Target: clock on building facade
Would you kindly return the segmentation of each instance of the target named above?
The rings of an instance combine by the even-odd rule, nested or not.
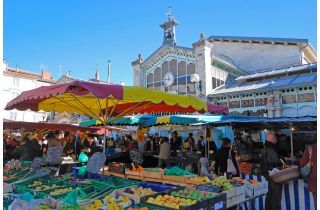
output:
[[[175,80],[175,79],[174,75],[170,72],[168,72],[163,76],[163,80],[162,78],[164,86],[168,87],[174,84]]]

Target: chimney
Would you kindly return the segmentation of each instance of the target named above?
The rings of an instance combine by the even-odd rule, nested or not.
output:
[[[50,80],[51,78],[51,73],[49,71],[43,70],[42,69],[41,78],[43,80]]]
[[[111,66],[111,62],[112,61],[108,60],[108,71],[107,84],[111,83],[110,82],[110,74],[111,68],[110,70]]]

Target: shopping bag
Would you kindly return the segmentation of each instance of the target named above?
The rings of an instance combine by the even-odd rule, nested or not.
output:
[[[235,166],[232,160],[231,154],[231,150],[230,148],[229,155],[227,162],[227,173],[231,173],[232,175],[236,175],[237,173],[236,167]]]

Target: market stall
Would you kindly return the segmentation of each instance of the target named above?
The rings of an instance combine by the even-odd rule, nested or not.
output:
[[[42,87],[31,90],[22,92],[21,94],[7,104],[5,108],[7,110],[13,109],[38,111],[42,110],[47,112],[52,111],[85,114],[105,123],[105,125],[123,117],[129,115],[141,113],[178,113],[176,112],[192,113],[196,112],[201,113],[209,112],[207,113],[228,114],[228,108],[210,103],[204,102],[193,97],[172,94],[156,91],[141,87],[103,84],[90,82],[78,81],[68,83]]]

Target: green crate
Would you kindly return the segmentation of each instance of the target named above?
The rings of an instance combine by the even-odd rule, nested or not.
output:
[[[70,186],[72,184],[63,180],[59,180],[46,178],[42,178],[40,179],[36,179],[20,183],[14,185],[14,192],[17,193],[31,192],[35,192],[35,194],[38,192],[43,192],[41,191],[35,191],[36,187],[43,185],[51,185],[55,184],[60,186],[54,189]],[[42,183],[41,185],[33,186],[28,186],[32,184],[33,184],[34,181],[41,181]],[[48,191],[50,190],[45,190]]]
[[[92,185],[96,186],[97,187],[102,186],[111,188],[116,189],[132,186],[136,185],[139,183],[136,181],[124,179],[118,177],[114,177],[110,176],[105,179],[99,180],[93,180],[91,181]]]

